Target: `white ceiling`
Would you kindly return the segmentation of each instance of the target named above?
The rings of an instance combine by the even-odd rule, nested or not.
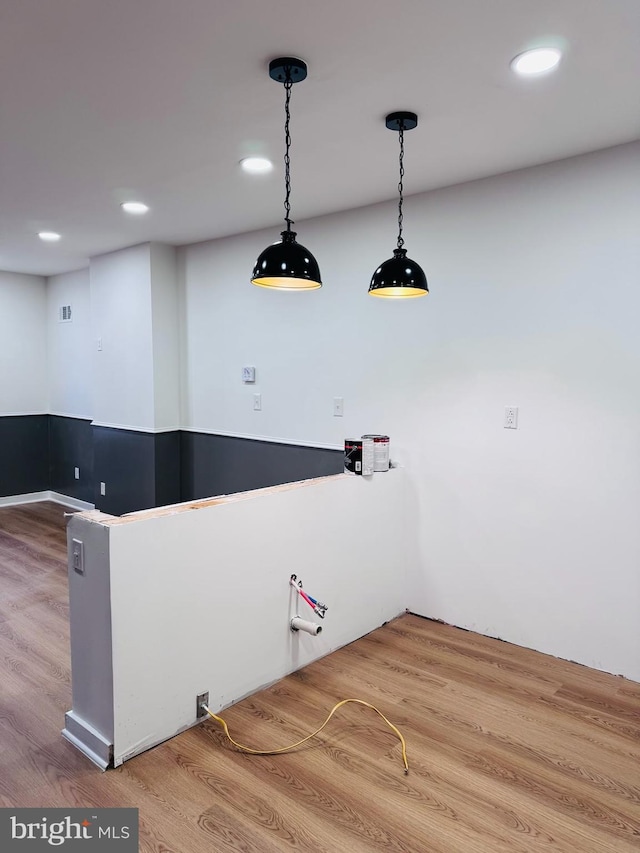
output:
[[[384,128],[384,115],[403,108],[419,113],[419,127],[406,136],[406,190],[409,194],[611,146],[640,137],[640,0],[279,0],[0,0],[0,269],[46,275],[86,266],[90,256],[147,240],[183,244],[274,225],[274,241],[282,219],[283,87],[268,78],[268,60],[281,55],[300,56],[309,64],[309,78],[292,90],[292,217],[297,220],[396,197],[398,137]],[[538,44],[559,44],[566,52],[557,72],[526,81],[508,68],[513,55]],[[267,177],[251,178],[239,171],[238,160],[253,153],[272,157],[279,167]],[[149,203],[152,212],[140,218],[123,215],[118,203],[131,197]],[[45,245],[34,235],[45,228],[64,235],[57,245]]]

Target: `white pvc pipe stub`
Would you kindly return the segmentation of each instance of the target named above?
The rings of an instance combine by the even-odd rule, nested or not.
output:
[[[308,621],[296,616],[291,619],[290,626],[292,631],[302,631],[315,636],[322,632],[322,626],[318,624]]]

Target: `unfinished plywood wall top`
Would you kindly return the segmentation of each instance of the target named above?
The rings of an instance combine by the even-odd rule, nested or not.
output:
[[[177,514],[193,510],[199,510],[218,505],[223,505],[251,499],[261,496],[308,487],[334,480],[350,478],[354,475],[348,474],[337,474],[273,486],[242,492],[212,497],[133,512],[119,517],[110,515],[99,510],[89,510],[76,514],[81,518],[107,526],[125,524],[141,520]]]

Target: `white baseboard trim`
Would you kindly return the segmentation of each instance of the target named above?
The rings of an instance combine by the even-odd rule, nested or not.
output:
[[[104,422],[93,420],[91,426],[106,428],[121,431],[130,431],[148,434],[160,434],[168,432],[173,432],[180,431],[181,427],[177,426],[158,428],[129,425]]]
[[[30,417],[48,415],[48,412],[38,411],[31,411],[27,412],[1,412],[0,417]]]
[[[45,501],[49,499],[49,491],[44,491],[42,492],[31,493],[25,494],[0,497],[0,506],[10,506]]]
[[[296,439],[270,436],[265,436],[258,434],[248,434],[226,431],[192,427],[181,427],[180,430],[184,432],[251,440],[270,443],[290,445],[296,447],[306,447],[316,449],[320,449],[344,451],[344,444],[340,445]]]
[[[78,749],[97,766],[104,771],[111,765],[113,758],[113,745],[88,723],[76,715],[72,710],[65,714],[65,727],[60,734]]]
[[[51,501],[73,509],[84,510],[88,510],[95,509],[95,504],[73,498],[53,491],[48,490],[40,492],[0,497],[0,507],[7,506],[11,506],[27,504],[36,502]]]
[[[82,420],[91,423],[92,419],[91,416],[85,415],[72,414],[64,412],[56,411],[49,411],[48,413],[50,416],[63,418],[67,419]]]
[[[95,504],[51,491],[47,493],[50,497],[46,498],[51,501],[73,509],[84,510],[91,510],[95,509]]]

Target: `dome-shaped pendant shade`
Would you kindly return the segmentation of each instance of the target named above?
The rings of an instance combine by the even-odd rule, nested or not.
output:
[[[296,232],[290,231],[282,231],[282,241],[269,246],[259,256],[253,271],[252,283],[258,286],[286,290],[307,290],[320,288],[322,284],[318,265],[313,255],[302,245],[295,240]]]
[[[393,257],[385,261],[377,268],[372,277],[369,289],[369,294],[379,297],[400,298],[424,296],[428,293],[428,287],[426,277],[421,267],[414,261],[406,257],[406,249],[394,249]]]

